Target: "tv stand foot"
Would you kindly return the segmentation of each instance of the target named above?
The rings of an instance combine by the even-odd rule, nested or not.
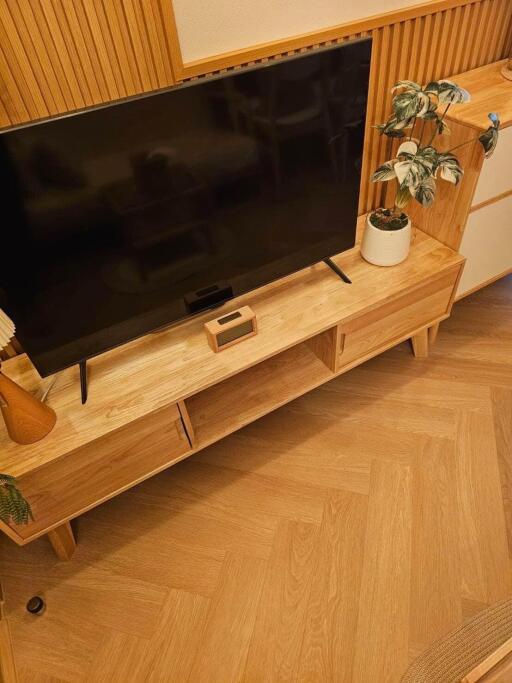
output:
[[[67,522],[57,527],[47,534],[49,540],[59,560],[64,561],[69,561],[72,557],[76,548],[76,542],[70,523]]]
[[[429,346],[433,346],[436,342],[439,331],[439,329],[440,323],[438,323],[429,328]]]
[[[428,328],[425,328],[411,338],[414,356],[417,358],[427,358],[429,354],[429,332]]]
[[[336,274],[341,279],[347,284],[352,284],[352,282],[348,276],[333,262],[331,258],[327,258],[323,259],[324,263],[330,267]]]
[[[87,402],[88,394],[87,369],[87,361],[85,360],[79,363],[80,376],[80,380],[81,398],[82,405]]]

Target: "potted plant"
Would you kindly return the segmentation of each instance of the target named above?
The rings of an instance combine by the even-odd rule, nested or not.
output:
[[[33,517],[30,504],[23,496],[18,488],[14,477],[0,473],[0,520],[6,524],[13,523],[19,525],[28,523]]]
[[[407,205],[413,200],[425,207],[430,207],[434,202],[437,182],[440,178],[457,186],[463,176],[463,170],[454,152],[459,148],[473,141],[468,141],[443,152],[436,150],[435,143],[438,136],[450,134],[445,118],[452,104],[465,103],[471,99],[469,93],[449,80],[433,81],[424,87],[411,81],[400,81],[393,88],[393,114],[386,123],[376,126],[380,132],[390,138],[402,140],[394,158],[381,165],[372,176],[372,182],[395,181],[398,186],[393,207],[376,209],[368,215],[361,250],[362,256],[371,263],[382,266],[390,266],[402,262],[409,253],[411,234],[411,222],[406,212]],[[496,147],[500,122],[497,114],[488,114],[492,125],[478,138],[488,158]]]

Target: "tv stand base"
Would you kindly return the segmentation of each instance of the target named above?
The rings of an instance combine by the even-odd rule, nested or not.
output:
[[[86,360],[79,362],[80,380],[81,400],[82,406],[87,402],[88,394],[88,389],[87,366],[87,361]]]
[[[47,535],[55,553],[60,561],[69,561],[72,557],[76,548],[76,543],[70,523],[66,522],[52,530]]]
[[[341,278],[346,284],[352,284],[352,280],[334,263],[330,257],[324,258],[323,262]]]
[[[132,342],[129,348],[114,349],[100,359],[92,358],[80,364],[82,396],[87,399],[87,377],[91,364],[97,369],[88,379],[94,383],[93,405],[84,407],[77,398],[77,368],[63,370],[47,401],[59,416],[55,429],[42,441],[23,446],[11,442],[6,431],[0,430],[0,469],[16,477],[23,493],[32,506],[34,520],[25,525],[0,523],[0,531],[22,546],[46,534],[60,559],[70,559],[76,544],[68,521],[214,443],[254,421],[404,341],[412,339],[415,357],[425,358],[435,338],[438,323],[449,317],[465,258],[416,229],[408,260],[384,272],[363,261],[357,247],[332,259],[353,277],[354,283],[346,289],[320,264],[232,301],[225,309],[226,314],[244,305],[252,305],[260,321],[258,336],[228,350],[221,358],[210,349],[202,326],[212,317],[207,312],[183,324]],[[2,363],[2,372],[35,394],[42,380],[23,354]]]

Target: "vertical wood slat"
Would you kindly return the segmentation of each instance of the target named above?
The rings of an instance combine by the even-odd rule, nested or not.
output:
[[[503,55],[512,57],[512,6],[508,9],[511,13],[511,17],[507,23],[508,29],[508,34],[506,38],[506,46]]]
[[[69,58],[68,70],[70,74],[69,80],[76,84],[75,88],[76,98],[81,98],[82,106],[92,106],[94,102],[93,94],[98,87],[89,60],[84,58],[88,53],[83,38],[80,45],[74,38],[75,30],[72,19],[76,17],[69,4],[65,4],[67,0],[51,0],[52,22],[56,21],[53,25],[55,32],[57,25],[60,32],[59,40],[62,40]],[[89,65],[89,71],[86,70]]]
[[[55,41],[50,28],[44,14],[41,2],[33,2],[30,0],[21,0],[20,6],[24,14],[25,20],[35,41],[35,47],[40,54],[47,53],[51,68],[47,73],[53,73],[56,82],[64,100],[64,107],[63,111],[70,111],[74,109],[75,105],[73,97]],[[57,88],[54,86],[53,91],[57,99]],[[13,123],[18,123],[22,121],[13,121]]]
[[[0,0],[0,128],[63,113],[168,86],[174,85],[173,67],[167,41],[167,32],[160,11],[160,0],[18,0]]]
[[[124,90],[117,87],[112,68],[103,39],[103,35],[100,28],[98,18],[94,11],[89,11],[91,3],[84,3],[80,0],[62,0],[68,4],[70,13],[75,12],[77,20],[76,31],[74,35],[76,43],[84,43],[84,57],[89,63],[93,71],[89,81],[97,84],[94,94],[95,102],[104,101],[123,96]],[[112,51],[112,61],[116,62],[115,51]]]
[[[501,28],[500,32],[496,41],[493,52],[491,52],[491,61],[496,61],[506,56],[512,56],[510,48],[507,49],[503,47],[507,45],[507,39],[509,34],[512,29],[512,3],[508,3],[501,6],[501,15],[498,24]]]
[[[18,36],[16,32],[13,37],[9,35],[9,24],[5,22],[5,15],[9,13],[5,11],[0,15],[0,43],[5,61],[8,63],[10,74],[15,80],[23,101],[23,105],[27,112],[30,118],[37,118],[41,116],[45,116],[46,106],[39,92],[39,97],[34,96],[35,80],[32,70],[30,68],[29,73],[25,73],[25,62],[23,52],[15,40]]]
[[[375,168],[386,160],[386,146],[375,141],[380,137],[373,125],[384,122],[389,112],[392,98],[388,84],[406,78],[423,83],[436,78],[443,78],[496,61],[509,55],[512,47],[512,4],[507,0],[483,0],[430,15],[413,19],[401,35],[399,50],[406,52],[411,48],[405,74],[403,70],[404,58],[397,64],[373,48],[381,61],[381,67],[372,69],[370,81],[370,94],[365,146],[366,152],[363,163],[359,212],[364,213],[378,206],[382,201],[384,189],[380,192],[369,185],[369,176]],[[385,67],[386,63],[389,71],[388,78],[383,78]],[[383,51],[391,50],[393,46],[388,44]],[[373,33],[374,41],[379,34],[376,29]]]
[[[141,28],[139,13],[140,9],[136,0],[125,0],[123,7],[130,36],[135,53],[144,91],[151,91],[157,87],[156,77],[152,69],[152,61],[149,52],[146,33]]]
[[[46,77],[46,72],[44,60],[44,54],[40,56],[34,46],[30,31],[21,10],[20,3],[9,0],[1,6],[1,12],[2,20],[10,36],[11,41],[17,42],[19,53],[24,53],[23,66],[24,70],[32,70],[38,89],[40,89],[46,109],[50,115],[58,113],[59,109],[48,81]]]
[[[121,72],[127,95],[132,95],[143,91],[138,68],[130,37],[129,32],[125,30],[124,15],[122,8],[119,2],[117,0],[105,4],[104,7],[110,29],[110,33],[113,43],[113,49],[119,61]]]
[[[6,0],[0,6],[0,128],[172,85],[174,81],[173,66],[180,63],[179,44],[171,37],[177,35],[171,0]],[[388,141],[380,137],[373,126],[387,118],[391,101],[390,86],[401,78],[422,81],[444,77],[486,64],[509,55],[512,48],[512,3],[508,0],[468,0],[466,4],[365,31],[374,38],[366,135],[366,153],[363,160],[360,213],[370,210],[382,201],[383,187],[368,183],[370,173],[384,160],[389,151]]]

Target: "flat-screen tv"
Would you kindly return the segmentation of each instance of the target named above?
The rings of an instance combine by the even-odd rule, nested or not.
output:
[[[0,196],[2,211],[0,305],[17,324],[17,338],[43,377],[308,266],[354,246],[365,126],[371,40],[361,40],[194,82],[166,91],[8,131],[0,135]]]

